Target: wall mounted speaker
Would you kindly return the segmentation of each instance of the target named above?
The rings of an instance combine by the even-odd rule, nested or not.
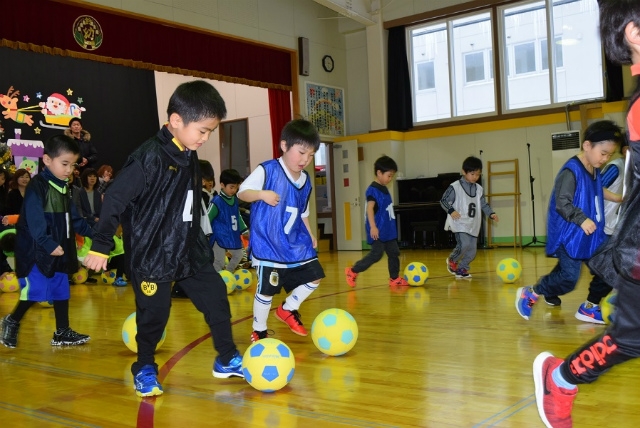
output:
[[[309,76],[309,42],[308,38],[302,37],[298,37],[298,54],[299,70],[299,74],[303,76]]]

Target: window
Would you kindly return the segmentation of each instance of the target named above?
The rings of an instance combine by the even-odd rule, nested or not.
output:
[[[514,46],[514,50],[515,72],[516,75],[534,72],[536,71],[535,50],[535,46],[533,42],[529,43],[525,43],[518,45]]]
[[[603,65],[598,29],[599,19],[597,0],[529,0],[502,6],[495,6],[463,16],[459,15],[408,28],[414,104],[414,120],[416,124],[473,115],[494,115],[518,110],[563,105],[567,102],[602,98],[604,94]],[[499,87],[494,77],[494,59],[501,69]],[[502,111],[496,110],[498,96],[502,101]],[[500,46],[494,46],[494,34],[499,42]]]
[[[485,80],[484,56],[484,52],[478,52],[476,53],[469,53],[464,56],[466,76],[466,82],[468,83]]]
[[[422,90],[431,89],[435,88],[435,83],[434,62],[432,61],[417,64],[418,76],[418,90]]]
[[[554,47],[556,54],[555,56],[556,60],[555,65],[559,68],[563,66],[562,41],[562,37],[556,37]],[[548,62],[548,52],[547,39],[540,40],[540,47],[542,66],[542,70],[548,70],[549,67]]]

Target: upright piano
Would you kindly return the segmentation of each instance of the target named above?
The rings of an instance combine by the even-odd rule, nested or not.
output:
[[[418,243],[423,245],[427,242],[431,245],[438,248],[449,248],[455,246],[455,240],[450,232],[443,230],[447,215],[440,205],[440,201],[445,191],[449,185],[460,178],[460,172],[455,173],[444,173],[433,177],[397,180],[398,192],[398,204],[394,206],[398,230],[398,240],[401,247],[410,247]],[[427,241],[423,241],[423,233],[420,226],[430,227],[430,232]],[[414,227],[418,229],[418,235],[414,243]]]

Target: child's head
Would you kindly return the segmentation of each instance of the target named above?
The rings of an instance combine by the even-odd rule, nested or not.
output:
[[[374,161],[374,172],[376,176],[376,181],[380,184],[385,186],[389,184],[393,178],[398,169],[397,163],[389,156],[383,156]]]
[[[190,150],[195,150],[207,141],[210,135],[218,126],[221,120],[225,118],[227,113],[225,103],[218,91],[210,84],[202,80],[196,80],[179,85],[170,98],[167,110],[169,123],[168,129],[184,147]]]
[[[206,160],[200,159],[199,162],[200,169],[202,180],[202,187],[210,193],[215,185],[215,181],[214,170],[210,162]]]
[[[54,176],[61,180],[66,180],[74,171],[80,152],[79,144],[71,137],[64,135],[55,135],[47,140],[44,145],[44,150],[43,161],[45,165]]]
[[[621,128],[612,121],[606,120],[602,120],[593,123],[587,127],[584,133],[582,148],[586,162],[595,168],[599,168],[605,164],[615,152],[624,140],[624,137]]]
[[[313,156],[320,146],[320,137],[314,125],[309,121],[302,119],[295,119],[286,124],[281,133],[280,140],[280,148],[283,154],[283,160],[290,172],[297,175],[313,160]]]
[[[85,188],[92,188],[96,185],[98,175],[95,169],[91,168],[87,168],[82,171],[81,178],[82,186]]]
[[[474,156],[469,156],[463,161],[462,170],[462,174],[467,181],[471,183],[476,183],[480,178],[482,174],[482,161],[478,158]]]
[[[640,55],[640,2],[637,0],[601,0],[599,5],[600,13],[600,33],[605,53],[612,62],[620,64],[627,64],[639,62],[640,58],[633,62],[633,55]]]
[[[234,169],[228,169],[221,172],[219,181],[220,181],[221,190],[228,196],[232,196],[236,194],[238,190],[239,186],[243,180],[239,173]]]

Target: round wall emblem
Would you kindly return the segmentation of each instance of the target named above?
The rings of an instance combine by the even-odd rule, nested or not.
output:
[[[93,50],[97,49],[101,46],[103,39],[103,33],[100,25],[96,19],[87,15],[82,15],[76,19],[73,25],[73,36],[77,43],[83,48],[87,50]]]

